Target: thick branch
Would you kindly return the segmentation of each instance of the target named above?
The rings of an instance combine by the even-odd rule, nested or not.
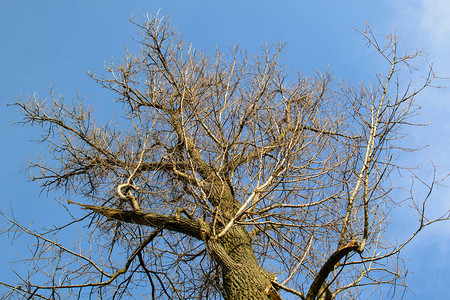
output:
[[[333,270],[335,266],[341,259],[347,255],[352,251],[358,250],[359,246],[359,241],[353,240],[348,243],[344,246],[335,251],[325,263],[322,267],[319,272],[314,279],[307,294],[306,299],[309,300],[315,300],[318,294],[320,288],[325,281],[328,276]]]
[[[110,219],[118,220],[123,222],[142,225],[157,228],[164,227],[164,229],[182,233],[200,240],[202,240],[206,231],[208,225],[199,220],[193,220],[180,216],[175,216],[158,214],[139,211],[129,211],[99,206],[84,204],[75,202],[68,200],[69,203],[75,204],[87,209],[98,213]]]

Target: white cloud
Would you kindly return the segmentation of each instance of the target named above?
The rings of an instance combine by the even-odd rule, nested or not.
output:
[[[422,0],[422,5],[423,11],[420,26],[423,31],[428,38],[428,43],[432,46],[434,51],[436,51],[440,54],[450,46],[450,1],[446,0]]]
[[[434,63],[437,72],[443,76],[450,76],[450,57],[448,49],[450,48],[450,0],[398,0],[386,2],[386,6],[392,8],[392,18],[389,24],[391,28],[396,28],[397,33],[401,35],[405,44],[409,46],[408,48],[412,51],[411,47],[420,49],[425,48],[425,52],[429,54],[430,61]]]

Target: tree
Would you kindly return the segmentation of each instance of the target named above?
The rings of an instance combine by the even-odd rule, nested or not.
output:
[[[18,231],[32,236],[36,239],[27,277],[21,277],[18,284],[1,283],[9,288],[8,297],[25,296],[48,299],[94,296],[101,298],[141,297],[179,299],[281,299],[280,294],[293,294],[303,299],[354,299],[367,288],[383,285],[404,285],[402,261],[396,255],[424,226],[447,219],[447,214],[431,220],[424,216],[427,198],[420,202],[410,198],[419,213],[419,227],[406,242],[392,245],[386,236],[389,210],[401,200],[393,198],[392,171],[403,169],[395,161],[402,149],[399,144],[402,126],[411,124],[410,119],[415,113],[414,99],[435,77],[431,67],[421,86],[417,88],[399,83],[403,68],[414,69],[409,62],[421,56],[421,52],[399,56],[397,36],[385,36],[386,45],[381,45],[369,28],[361,32],[370,46],[381,54],[389,68],[385,75],[379,74],[375,86],[363,84],[357,86],[335,81],[329,73],[308,77],[302,75],[290,76],[279,60],[283,45],[263,47],[263,55],[251,57],[237,47],[210,55],[195,50],[176,33],[165,19],[151,18],[143,22],[134,22],[141,30],[141,52],[135,55],[127,54],[123,61],[107,66],[108,76],[90,75],[101,86],[115,93],[123,108],[123,118],[104,124],[94,119],[94,111],[78,99],[70,103],[50,90],[50,101],[35,97],[21,98],[14,104],[23,114],[23,123],[41,126],[44,132],[41,141],[48,145],[49,160],[31,162],[30,169],[39,171],[31,178],[40,183],[44,191],[61,191],[70,211],[85,209],[85,215],[73,218],[68,224],[46,233],[38,233],[27,229],[12,218],[2,213],[11,225],[9,231]],[[53,237],[75,224],[84,224],[87,237],[78,248],[60,245]],[[434,180],[429,187],[430,192],[438,181]]]

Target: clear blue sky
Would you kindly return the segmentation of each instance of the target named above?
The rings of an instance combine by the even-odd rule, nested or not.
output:
[[[78,92],[85,96],[88,103],[97,107],[100,112],[107,112],[114,98],[91,81],[87,74],[88,70],[101,73],[105,62],[121,58],[128,46],[131,51],[137,47],[130,38],[136,35],[136,29],[127,19],[131,17],[141,18],[146,14],[171,15],[172,23],[196,49],[212,50],[216,47],[238,44],[252,52],[257,52],[262,42],[288,41],[283,60],[292,71],[298,70],[307,75],[329,69],[335,76],[351,82],[374,80],[373,70],[380,70],[379,60],[373,51],[366,49],[361,37],[349,27],[362,29],[366,19],[376,33],[387,33],[394,30],[403,37],[402,44],[407,49],[425,48],[438,74],[450,77],[450,0],[385,0],[265,1],[245,1],[241,0],[217,1],[177,0],[165,1],[33,0],[0,0],[0,128],[2,137],[0,179],[1,190],[0,205],[2,210],[13,206],[18,219],[25,223],[36,221],[35,228],[58,220],[54,195],[40,195],[36,183],[28,183],[26,172],[20,172],[27,157],[34,157],[40,146],[29,142],[39,134],[39,130],[26,127],[12,127],[10,122],[21,117],[12,109],[6,107],[6,103],[11,103],[22,93],[27,96],[36,93],[45,97],[47,89],[52,86],[59,92],[70,98]],[[405,251],[409,271],[408,278],[412,292],[406,294],[404,299],[443,299],[449,296],[448,287],[450,283],[450,222],[431,227]],[[450,172],[450,161],[448,157],[450,124],[449,117],[450,93],[448,89],[426,91],[417,101],[423,106],[421,120],[432,125],[411,131],[409,141],[418,145],[430,145],[426,150],[407,158],[413,164],[423,161],[425,165],[423,176],[430,177],[430,160],[439,166],[440,175]],[[17,259],[15,249],[2,241],[0,252],[0,279],[4,280],[12,275],[7,262]],[[448,190],[438,190],[433,199],[433,210],[437,211],[450,206]],[[413,230],[414,224],[401,224],[412,219],[408,216],[397,215],[393,220],[403,230]],[[16,242],[15,247],[24,245]]]

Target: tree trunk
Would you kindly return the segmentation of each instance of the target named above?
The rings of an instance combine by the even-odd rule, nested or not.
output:
[[[272,287],[271,279],[273,280],[274,276],[263,269],[258,263],[251,245],[251,240],[246,230],[241,227],[236,227],[228,232],[222,239],[218,240],[210,239],[208,242],[208,248],[214,260],[221,266],[222,270],[223,285],[226,296],[226,300],[257,299],[282,299]]]
[[[226,293],[226,300],[251,299],[273,299],[266,292],[271,285],[270,281],[263,275],[258,265],[245,264],[239,267],[229,270],[223,272],[224,289]]]

